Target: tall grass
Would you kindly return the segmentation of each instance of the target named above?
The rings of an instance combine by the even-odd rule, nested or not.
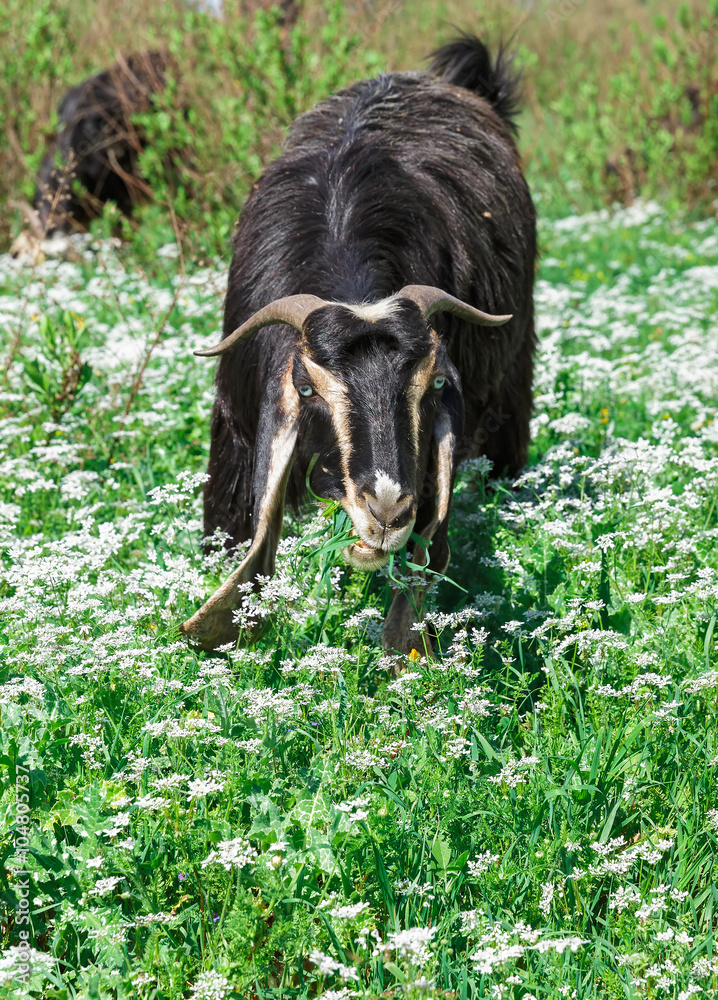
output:
[[[265,162],[277,152],[285,127],[302,111],[349,81],[376,71],[379,62],[358,33],[347,31],[341,3],[332,0],[309,21],[301,17],[287,27],[278,8],[256,8],[250,16],[239,4],[226,3],[222,19],[181,0],[164,0],[157,4],[111,5],[48,0],[35,7],[12,0],[0,10],[0,55],[7,53],[6,75],[0,75],[0,167],[3,177],[0,199],[32,198],[37,168],[45,150],[45,134],[57,126],[56,104],[69,86],[111,65],[119,54],[146,49],[167,52],[177,67],[164,93],[156,98],[155,113],[139,116],[150,138],[141,166],[155,193],[155,203],[138,216],[147,220],[140,237],[157,246],[157,232],[162,242],[177,229],[190,239],[195,257],[225,248],[240,205]],[[163,175],[167,152],[181,150],[179,180]],[[128,226],[123,235],[131,238],[132,228]],[[12,213],[5,218],[6,234]]]
[[[525,112],[521,120],[521,144],[531,184],[544,214],[559,215],[575,209],[585,210],[614,202],[629,204],[636,196],[666,198],[678,205],[705,205],[715,200],[718,105],[718,6],[714,3],[637,3],[633,0],[599,0],[593,4],[572,0],[539,0],[529,3],[468,3],[463,0],[445,0],[438,4],[418,4],[409,17],[403,5],[395,4],[389,22],[369,37],[392,66],[416,68],[426,54],[427,39],[445,40],[456,26],[508,42],[524,72]]]

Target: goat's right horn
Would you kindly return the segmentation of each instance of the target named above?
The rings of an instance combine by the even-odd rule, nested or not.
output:
[[[285,324],[290,325],[301,331],[308,317],[313,311],[329,304],[322,298],[308,294],[300,294],[275,300],[255,313],[240,326],[219,343],[208,349],[194,351],[195,355],[205,357],[217,356],[232,348],[236,343],[262,327],[277,324]]]
[[[411,300],[420,308],[425,319],[429,319],[434,313],[443,311],[452,313],[474,325],[489,326],[503,325],[512,318],[512,314],[500,315],[489,314],[475,308],[437,287],[425,285],[406,285],[398,292],[397,297]]]

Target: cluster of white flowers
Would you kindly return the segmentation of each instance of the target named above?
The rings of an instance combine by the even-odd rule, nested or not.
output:
[[[489,717],[491,714],[491,701],[485,695],[485,689],[478,687],[466,689],[463,696],[458,702],[458,708],[465,712],[467,715],[477,717]]]
[[[470,911],[462,915],[462,930],[469,934],[478,934],[477,948],[470,956],[471,961],[475,963],[479,973],[490,974],[504,966],[522,959],[528,950],[535,950],[542,954],[551,951],[562,954],[566,951],[575,952],[583,945],[589,943],[577,936],[553,937],[542,937],[541,932],[522,921],[517,922],[512,929],[506,929],[496,924],[489,924],[485,917],[475,911]]]
[[[499,860],[499,855],[493,854],[488,850],[482,853],[477,854],[473,860],[467,860],[466,865],[468,872],[472,877],[476,877],[488,870],[494,864]]]
[[[370,801],[367,797],[361,797],[344,802],[337,803],[336,808],[341,812],[345,814],[346,818],[349,823],[357,823],[367,819],[369,815],[368,808]]]
[[[396,951],[398,957],[408,959],[412,964],[422,967],[426,965],[432,956],[429,947],[438,929],[434,927],[413,927],[389,933],[382,947]],[[377,945],[377,953],[382,949]]]
[[[362,771],[366,771],[375,766],[380,766],[384,764],[385,758],[367,747],[359,747],[355,749],[348,749],[344,756],[344,762],[347,767],[356,769]]]
[[[149,794],[144,796],[139,797],[135,802],[136,807],[141,810],[148,811],[156,811],[168,807],[172,801],[162,796],[154,796]]]
[[[320,975],[338,974],[342,979],[358,981],[359,977],[356,967],[348,966],[317,950],[312,950],[309,955],[309,960],[315,964]]]
[[[114,890],[123,880],[123,876],[113,876],[97,880],[94,885],[89,891],[89,895],[94,895],[101,896],[114,891]]]
[[[190,799],[198,799],[203,797],[220,791],[224,788],[225,782],[212,778],[207,779],[195,779],[188,782],[188,794]]]
[[[612,894],[608,904],[608,909],[615,909],[618,913],[622,912],[634,903],[639,903],[641,899],[640,893],[637,887],[632,885],[619,886]]]
[[[0,686],[0,702],[4,704],[21,701],[24,695],[35,701],[42,701],[44,696],[44,688],[42,684],[33,678],[28,676],[22,677],[15,677]]]
[[[221,864],[228,872],[235,868],[242,868],[253,863],[258,856],[258,851],[254,848],[242,837],[226,841],[221,841],[216,849],[212,851],[202,862],[202,869],[212,864]]]
[[[397,895],[415,896],[423,900],[425,904],[434,899],[435,899],[434,888],[431,882],[420,883],[418,880],[405,878],[394,883],[393,887]]]
[[[340,920],[353,920],[366,909],[368,909],[370,904],[366,902],[357,903],[334,907],[329,910],[330,915],[334,918]]]
[[[229,981],[226,977],[215,971],[207,971],[199,974],[191,988],[191,1000],[222,1000],[226,997],[230,987]]]
[[[553,882],[549,882],[542,885],[541,889],[542,891],[539,903],[539,909],[546,920],[549,919],[552,904],[555,892],[555,886]]]
[[[344,625],[344,629],[357,628],[363,629],[367,628],[372,621],[383,621],[383,616],[380,610],[370,606],[362,608],[345,620]]]
[[[20,979],[27,981],[28,974],[40,973],[44,976],[54,968],[57,960],[51,955],[46,953],[24,943],[20,945],[11,945],[0,953],[0,986],[13,990],[13,981],[16,981],[16,988],[20,989]],[[22,991],[27,995],[27,989]]]
[[[540,759],[534,755],[524,757],[518,760],[511,758],[504,765],[498,775],[488,777],[488,781],[498,785],[504,785],[508,788],[514,789],[520,784],[528,780],[527,776],[524,772],[530,767],[534,766],[540,763]]]
[[[270,716],[276,719],[287,719],[294,715],[296,708],[295,702],[289,695],[288,691],[277,692],[270,688],[258,689],[252,688],[242,692],[241,698],[247,703],[245,709],[247,716],[260,723]]]

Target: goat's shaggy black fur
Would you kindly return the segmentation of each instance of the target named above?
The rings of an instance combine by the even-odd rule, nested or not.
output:
[[[532,296],[536,247],[534,207],[522,173],[513,135],[517,80],[504,53],[493,64],[482,42],[465,36],[435,52],[430,73],[396,73],[361,82],[324,101],[293,123],[283,154],[267,168],[244,207],[235,238],[224,321],[225,337],[270,300],[307,292],[335,302],[376,302],[410,284],[433,285],[482,310],[514,316],[505,327],[480,331],[455,316],[437,315],[432,320],[460,380],[458,405],[463,408],[463,432],[456,449],[456,460],[486,454],[498,473],[516,471],[525,463],[529,434],[534,336]],[[298,332],[285,326],[263,329],[220,358],[208,480],[205,490],[205,533],[210,535],[218,528],[230,534],[232,545],[252,536],[252,482],[258,421],[266,387],[294,351]],[[306,409],[287,497],[295,505],[304,494],[307,468],[313,449],[331,456],[336,449],[330,422]],[[329,328],[319,338],[327,366],[341,372],[347,364],[348,337]],[[404,347],[394,338],[392,364],[402,364]],[[371,394],[381,399],[380,368]],[[354,330],[369,336],[367,325],[359,322]]]

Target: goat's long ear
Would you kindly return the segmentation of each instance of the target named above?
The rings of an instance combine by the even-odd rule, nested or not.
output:
[[[437,287],[420,285],[407,285],[398,293],[396,297],[407,299],[414,302],[420,308],[425,319],[429,319],[434,313],[443,311],[452,313],[472,324],[484,326],[495,326],[502,325],[512,319],[512,314],[502,315],[494,315],[483,312],[452,296]]]
[[[258,575],[271,576],[274,570],[276,551],[281,532],[286,486],[295,453],[299,416],[299,397],[292,382],[291,360],[282,375],[268,385],[261,405],[255,450],[256,460],[253,482],[255,500],[253,514],[253,536],[250,548],[241,564],[194,615],[180,626],[180,630],[196,645],[207,651],[237,639],[238,627],[233,621],[233,611],[239,607],[242,596],[237,586],[255,580]]]
[[[446,524],[450,508],[456,465],[455,451],[457,443],[458,427],[448,408],[441,407],[434,423],[433,436],[433,454],[436,494],[436,506],[433,518],[427,526],[421,529],[421,535],[430,542],[439,529]],[[439,572],[444,572],[445,566],[431,567]],[[421,553],[417,549],[416,558]]]

